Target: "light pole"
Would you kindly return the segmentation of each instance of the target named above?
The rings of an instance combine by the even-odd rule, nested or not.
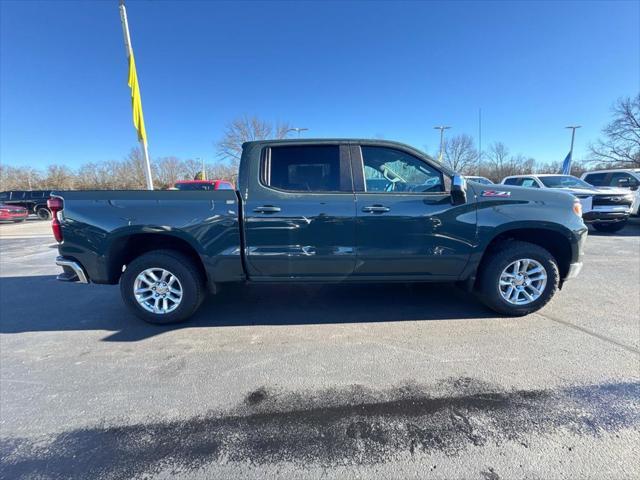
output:
[[[442,125],[440,126],[436,126],[432,128],[439,130],[440,130],[440,145],[439,162],[441,162],[441,164],[443,159],[444,141],[444,131],[451,128],[450,126],[446,126]]]
[[[572,129],[572,133],[571,142],[570,153],[572,157],[572,155],[574,146],[575,134],[576,129],[581,128],[581,126],[579,125],[571,125],[573,126],[568,126],[564,128],[571,129]]]
[[[579,125],[571,125],[571,126],[564,127],[572,130],[571,142],[570,151],[567,157],[563,163],[563,175],[570,175],[572,160],[574,144],[575,136],[575,130],[582,127]]]
[[[285,134],[291,131],[294,131],[298,133],[298,138],[300,138],[300,135],[302,131],[308,131],[309,129],[310,128],[298,127],[292,127],[294,128],[289,128],[285,133]]]

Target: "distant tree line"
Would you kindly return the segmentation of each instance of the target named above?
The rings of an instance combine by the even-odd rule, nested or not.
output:
[[[0,190],[47,189],[67,190],[72,189],[144,189],[144,159],[141,151],[135,147],[124,159],[85,164],[74,170],[62,164],[49,165],[44,171],[27,166],[17,167],[0,164]],[[511,153],[506,145],[496,141],[480,154],[472,137],[466,133],[447,138],[444,144],[443,163],[466,175],[482,175],[496,182],[509,175],[533,173],[559,173],[562,166],[561,160],[550,163],[541,163],[526,155]],[[573,163],[572,174],[579,175],[586,170],[604,167],[617,167],[640,168],[640,93],[634,97],[620,98],[612,108],[612,120],[602,131],[602,138],[589,145],[589,157]],[[217,161],[205,164],[206,179],[225,179],[236,183],[239,162],[243,143],[247,141],[275,138],[286,138],[292,130],[287,122],[275,124],[255,117],[244,116],[227,123],[222,137],[217,143]],[[173,156],[152,159],[152,171],[155,188],[170,188],[177,180],[192,179],[202,175],[202,163],[194,159],[183,159]],[[438,159],[438,152],[433,152],[432,156]],[[560,156],[564,157],[565,152],[559,152]]]

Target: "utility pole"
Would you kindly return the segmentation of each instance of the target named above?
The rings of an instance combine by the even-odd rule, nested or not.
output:
[[[440,130],[440,146],[439,161],[441,164],[443,160],[444,142],[444,131],[451,128],[450,126],[446,126],[442,125],[440,126],[436,126],[432,128],[439,130]]]

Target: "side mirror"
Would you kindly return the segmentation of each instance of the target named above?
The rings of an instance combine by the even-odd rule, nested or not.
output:
[[[617,182],[618,183],[618,187],[625,188],[629,188],[630,186],[630,182],[629,178],[619,178]]]
[[[451,190],[451,201],[453,205],[461,205],[467,203],[467,189],[466,180],[461,175],[455,174],[452,179]]]

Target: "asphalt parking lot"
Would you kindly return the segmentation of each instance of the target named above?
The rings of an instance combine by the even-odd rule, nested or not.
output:
[[[637,219],[618,235],[589,235],[584,270],[543,311],[521,319],[498,318],[463,291],[444,285],[291,286],[230,287],[208,301],[191,322],[171,328],[145,325],[126,312],[116,286],[72,285],[56,282],[55,249],[45,221],[0,226],[0,451],[2,455],[2,478],[381,478],[476,478],[486,480],[521,478],[637,478],[640,470],[640,224]]]

